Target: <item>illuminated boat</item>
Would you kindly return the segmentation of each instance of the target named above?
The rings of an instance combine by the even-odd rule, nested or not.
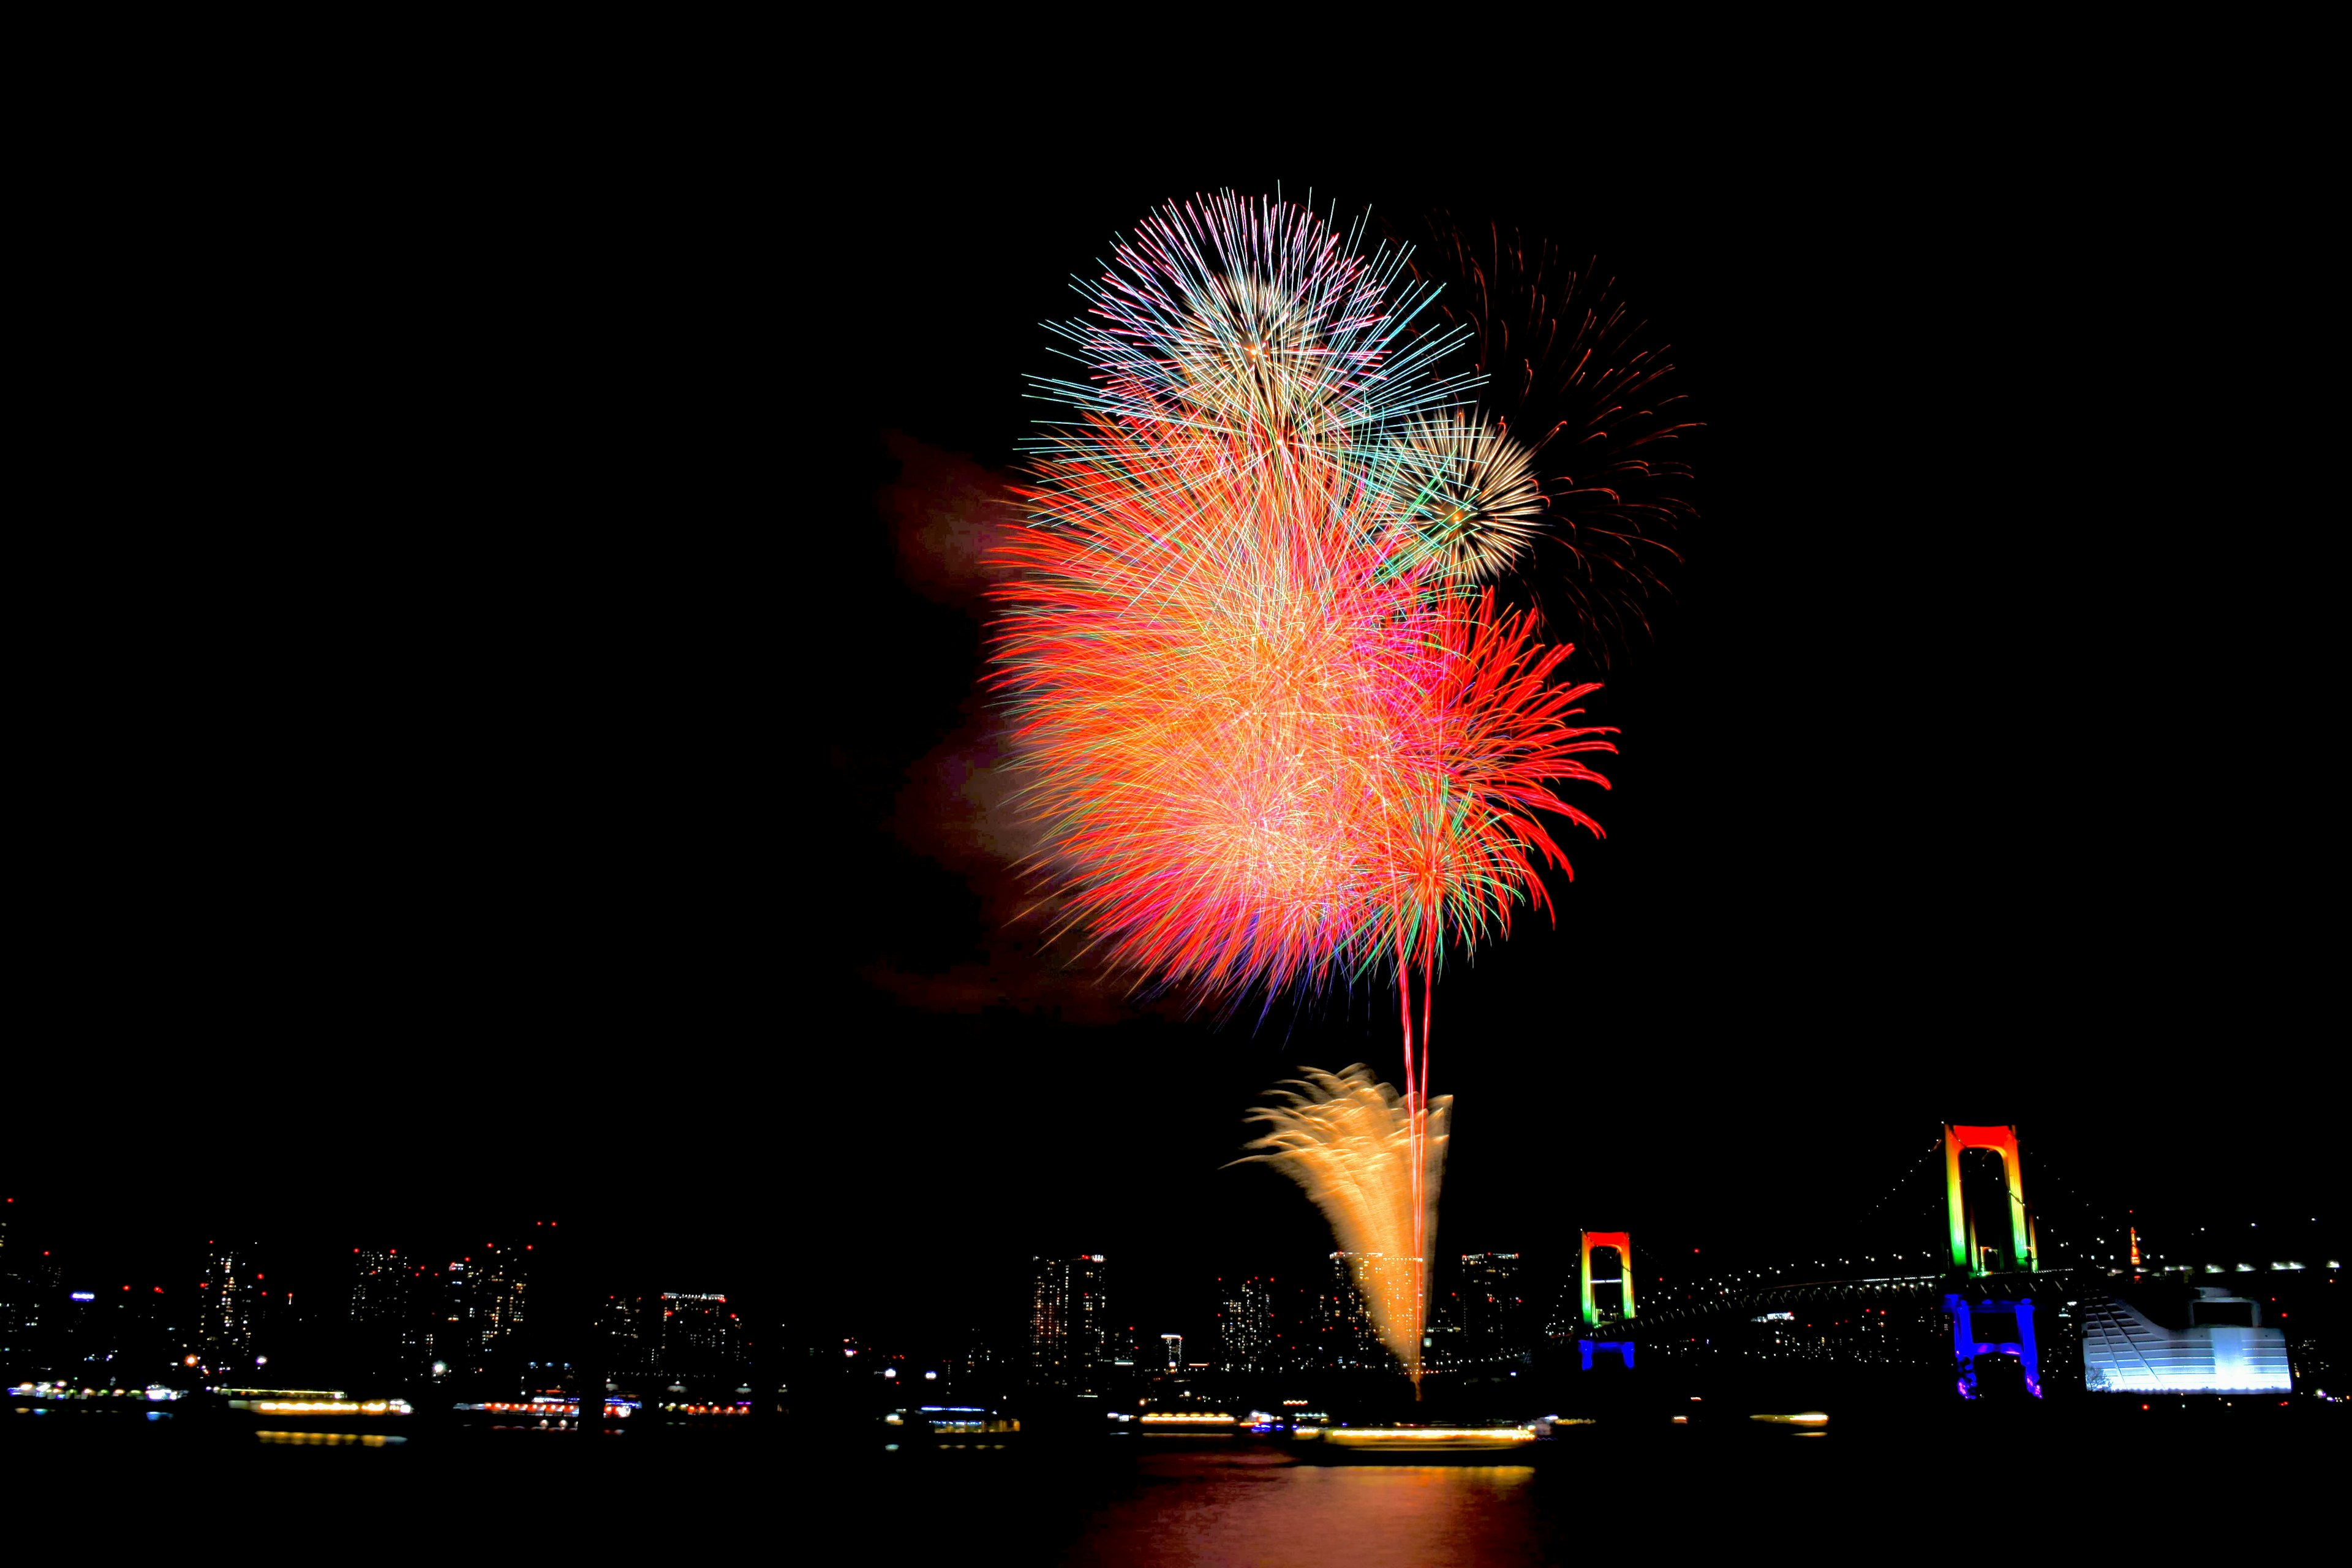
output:
[[[1539,1436],[1532,1426],[1332,1426],[1318,1428],[1302,1426],[1292,1434],[1301,1458],[1331,1462],[1376,1462],[1423,1463],[1449,1461],[1479,1464],[1528,1462]]]

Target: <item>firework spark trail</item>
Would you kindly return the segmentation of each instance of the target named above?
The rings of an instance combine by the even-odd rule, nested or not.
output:
[[[1542,868],[1573,873],[1544,816],[1601,833],[1555,786],[1606,781],[1580,759],[1615,749],[1607,728],[1576,722],[1593,684],[1552,684],[1570,647],[1542,645],[1531,616],[1500,610],[1491,584],[1528,537],[1535,491],[1526,448],[1460,405],[1474,379],[1438,374],[1450,337],[1420,323],[1431,299],[1385,250],[1368,260],[1311,213],[1228,195],[1165,207],[1120,247],[1080,321],[1061,330],[1089,380],[1040,384],[1075,413],[1045,427],[1033,450],[1032,528],[1001,551],[993,686],[1011,710],[1027,807],[1046,847],[1034,867],[1064,897],[1065,921],[1139,984],[1183,985],[1213,1001],[1393,975],[1405,1047],[1402,1177],[1411,1258],[1427,1258],[1430,995],[1447,951],[1507,933],[1514,904],[1549,902]]]
[[[1452,1097],[1439,1097],[1422,1113],[1360,1063],[1335,1075],[1305,1068],[1306,1078],[1275,1091],[1283,1103],[1251,1112],[1268,1130],[1246,1147],[1263,1151],[1241,1162],[1271,1163],[1298,1183],[1327,1217],[1342,1251],[1355,1256],[1352,1267],[1382,1343],[1418,1377],[1419,1355],[1430,1298],[1426,1260],[1434,1243],[1437,1202],[1448,1136]]]

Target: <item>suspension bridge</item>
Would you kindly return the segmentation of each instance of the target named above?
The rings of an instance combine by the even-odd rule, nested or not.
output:
[[[1628,1231],[1582,1231],[1575,1270],[1548,1328],[1554,1344],[1573,1343],[1584,1369],[1613,1363],[1631,1370],[1639,1352],[1714,1343],[1735,1324],[1775,1325],[1827,1310],[1885,1335],[1894,1326],[1948,1334],[1953,1384],[1964,1399],[1981,1395],[1989,1369],[2014,1372],[2027,1394],[2041,1397],[2056,1328],[2063,1355],[2090,1340],[2094,1363],[2112,1361],[2124,1377],[2151,1380],[2117,1386],[2192,1386],[2197,1369],[2161,1370],[2163,1330],[2105,1298],[2110,1263],[2141,1264],[2137,1235],[2125,1226],[2121,1237],[2095,1237],[2095,1217],[2084,1213],[2080,1241],[2117,1247],[2095,1263],[2083,1246],[2073,1266],[2055,1266],[2047,1256],[2041,1220],[2028,1197],[2016,1128],[1948,1123],[1892,1191],[1914,1201],[1894,1203],[1869,1252],[1857,1246],[1830,1265],[1769,1267],[1727,1278],[1669,1282],[1665,1261],[1642,1255]],[[2256,1387],[2285,1384],[2283,1345],[2273,1372],[2260,1345],[2203,1351],[2209,1364],[2235,1359]],[[1941,1189],[1924,1202],[1925,1177],[1940,1154]],[[2221,1331],[2255,1333],[2251,1313]],[[2057,1310],[2087,1300],[2079,1315]],[[1926,1348],[1915,1332],[1913,1354]]]

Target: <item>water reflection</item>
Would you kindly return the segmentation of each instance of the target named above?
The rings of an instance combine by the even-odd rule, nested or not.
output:
[[[1247,1451],[1223,1455],[1171,1454],[1141,1457],[1135,1488],[1097,1512],[1066,1563],[1152,1568],[1195,1564],[1229,1568],[1296,1568],[1342,1562],[1355,1568],[1438,1568],[1444,1564],[1539,1562],[1545,1557],[1545,1530],[1528,1497],[1535,1475],[1530,1466],[1301,1465],[1277,1454]]]

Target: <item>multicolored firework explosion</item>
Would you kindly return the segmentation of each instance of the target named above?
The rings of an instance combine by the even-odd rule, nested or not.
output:
[[[1507,933],[1516,905],[1549,902],[1541,868],[1573,872],[1546,818],[1601,831],[1557,786],[1605,781],[1580,759],[1615,747],[1578,705],[1595,685],[1554,682],[1571,647],[1544,644],[1533,616],[1499,607],[1493,585],[1540,526],[1542,500],[1526,452],[1470,404],[1476,378],[1442,370],[1465,335],[1432,325],[1432,292],[1404,277],[1404,258],[1286,203],[1225,195],[1165,206],[1120,246],[1078,321],[1058,329],[1086,377],[1042,384],[1071,411],[1040,436],[1025,491],[1034,524],[1003,551],[996,684],[1012,707],[1027,803],[1048,846],[1038,868],[1061,895],[1066,921],[1139,983],[1182,987],[1212,1000],[1392,977],[1403,1028],[1413,1258],[1425,1258],[1430,994],[1447,952]]]
[[[1680,559],[1673,542],[1679,527],[1694,517],[1688,466],[1674,455],[1698,426],[1677,389],[1668,347],[1628,305],[1613,277],[1546,242],[1496,225],[1465,226],[1438,213],[1392,228],[1392,242],[1405,247],[1407,277],[1433,292],[1427,313],[1447,328],[1468,334],[1467,357],[1480,381],[1480,405],[1523,457],[1540,537],[1558,552],[1539,575],[1539,593],[1586,630],[1596,656],[1648,627],[1650,602],[1666,591],[1666,574]]]

